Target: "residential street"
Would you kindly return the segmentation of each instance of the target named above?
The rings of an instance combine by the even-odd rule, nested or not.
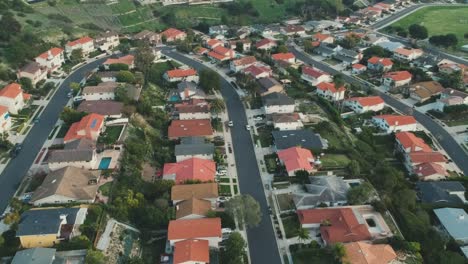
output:
[[[412,114],[418,122],[431,132],[437,139],[440,144],[457,166],[462,170],[465,175],[468,175],[468,156],[457,142],[451,136],[446,130],[428,116],[416,110],[415,110],[394,98],[375,89],[376,93],[384,99],[385,103],[403,113],[408,114]],[[309,55],[303,53],[293,46],[289,46],[290,51],[293,52],[297,59],[331,74],[339,74],[340,72],[321,62],[313,60]],[[366,86],[370,85],[347,75],[343,75],[343,77],[346,82]]]
[[[248,194],[252,196],[259,202],[263,216],[261,222],[258,227],[247,230],[248,240],[250,252],[251,263],[256,264],[266,263],[271,264],[282,263],[278,250],[275,234],[268,210],[268,207],[255,154],[250,131],[246,131],[247,119],[243,104],[235,90],[231,85],[228,80],[221,78],[222,89],[221,92],[225,100],[229,116],[234,124],[231,132],[240,190],[241,194]],[[209,67],[168,49],[164,49],[163,54],[186,64],[200,71]]]
[[[10,200],[15,193],[23,178],[27,173],[44,143],[47,140],[50,133],[58,119],[61,112],[69,100],[67,94],[69,91],[69,84],[72,82],[79,82],[85,77],[86,73],[94,69],[108,57],[97,60],[83,66],[69,75],[67,79],[65,79],[40,116],[40,122],[34,124],[29,133],[23,142],[23,148],[17,157],[11,160],[0,176],[0,208],[3,212],[8,205]]]

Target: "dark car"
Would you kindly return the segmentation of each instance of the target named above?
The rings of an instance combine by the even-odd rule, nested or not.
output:
[[[15,158],[20,152],[22,148],[22,144],[17,143],[10,152],[10,154],[9,152],[11,158]]]

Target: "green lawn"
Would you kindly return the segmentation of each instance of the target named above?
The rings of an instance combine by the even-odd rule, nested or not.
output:
[[[324,168],[329,167],[345,167],[349,164],[350,160],[346,155],[342,154],[326,154],[320,159]]]
[[[294,214],[294,215],[286,217],[281,218],[284,227],[286,238],[289,238],[294,237],[298,235],[298,231],[300,227],[300,225],[299,220],[296,214]]]
[[[277,155],[275,154],[271,154],[269,155],[265,155],[264,157],[265,163],[268,173],[274,173],[278,170],[276,161]]]
[[[311,248],[302,248],[292,254],[294,264],[307,264],[311,263],[320,264],[324,264],[337,263],[333,255],[323,249]]]
[[[112,185],[112,182],[108,182],[103,185],[99,187],[100,192],[101,190],[102,195],[107,196],[111,195],[110,194],[110,190]]]
[[[120,135],[123,128],[123,126],[108,126],[103,134],[99,137],[98,142],[106,144],[113,144],[118,140]]]
[[[219,191],[220,195],[226,195],[230,196],[232,195],[230,187],[230,185],[219,185]]]
[[[413,24],[419,24],[425,26],[428,30],[430,36],[451,33],[456,34],[459,42],[457,46],[462,46],[468,43],[468,39],[464,39],[464,34],[468,32],[468,7],[454,6],[450,7],[425,7],[393,24],[391,26],[400,26],[406,28]]]

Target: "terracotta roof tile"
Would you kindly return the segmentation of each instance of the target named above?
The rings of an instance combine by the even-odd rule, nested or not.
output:
[[[209,136],[213,135],[213,129],[211,123],[209,119],[203,119],[199,120],[195,119],[196,120],[173,120],[171,124],[168,129],[168,134],[169,138],[176,138],[192,136]]]
[[[49,51],[50,53],[53,57],[55,57],[64,51],[62,48],[59,48],[55,47],[39,55],[38,57],[43,59],[47,59],[49,55]]]
[[[256,48],[260,48],[268,44],[271,44],[276,45],[276,41],[266,38],[261,40],[255,44]]]
[[[175,182],[178,184],[184,183],[188,180],[198,180],[204,182],[214,181],[215,176],[216,172],[216,165],[215,161],[198,158],[192,158],[176,163],[165,163],[163,171],[163,177],[170,175],[175,175]]]
[[[391,72],[387,73],[382,77],[386,78],[390,78],[395,81],[400,81],[410,79],[412,78],[412,74],[410,72],[406,71],[397,71],[395,72]]]
[[[317,85],[317,89],[324,91],[330,91],[332,93],[336,93],[346,91],[346,88],[343,86],[339,87],[338,89],[336,88],[334,83],[330,83],[322,82]]]
[[[218,183],[200,183],[202,184],[179,185],[174,185],[171,190],[171,200],[186,200],[192,198],[192,197],[200,199],[210,199],[218,197]]]
[[[391,246],[387,244],[372,244],[364,242],[352,242],[344,245],[346,251],[346,255],[343,259],[343,263],[362,264],[386,264],[390,263],[398,257],[395,252]]]
[[[110,58],[108,59],[103,63],[104,65],[119,64],[133,65],[135,59],[133,55],[128,55],[118,58]]]
[[[192,239],[207,238],[214,237],[221,238],[222,235],[221,230],[221,218],[203,218],[201,219],[179,220],[173,220],[169,222],[168,231],[168,240],[179,240]]]
[[[15,98],[21,93],[22,93],[21,85],[17,83],[11,83],[7,85],[2,89],[0,91],[0,96],[14,99]]]
[[[205,216],[211,209],[211,202],[207,200],[205,200],[194,198],[190,198],[192,199],[182,201],[176,205],[176,219],[177,219],[188,216],[194,214],[194,215]]]
[[[169,70],[165,73],[171,78],[179,78],[191,76],[197,75],[197,71],[195,69],[189,68],[191,69],[179,69]]]
[[[281,53],[273,54],[272,57],[273,60],[285,60],[294,59],[295,57],[293,53],[287,52],[289,53]]]
[[[329,75],[329,74],[322,71],[316,68],[308,66],[304,66],[302,69],[302,73],[310,76],[314,78],[318,78],[323,75]]]
[[[413,116],[409,116],[391,115],[379,115],[374,117],[374,118],[383,119],[386,121],[389,126],[393,126],[400,125],[398,126],[412,124],[416,124],[417,122]]]
[[[77,45],[80,44],[84,44],[89,42],[93,42],[93,39],[87,36],[83,37],[73,41],[67,43],[67,47],[68,46],[72,47]]]
[[[190,240],[185,240],[174,243],[174,255],[173,264],[179,264],[192,262],[197,263],[209,263],[210,260],[209,255],[209,242],[206,240],[192,239],[188,239]]]
[[[361,106],[372,106],[382,104],[384,103],[384,100],[379,96],[370,96],[366,97],[353,97],[346,100],[349,101],[354,101],[358,102]]]
[[[257,61],[255,57],[253,56],[247,56],[233,61],[232,63],[237,66],[249,65],[255,63]]]
[[[104,116],[94,113],[85,116],[78,122],[73,123],[67,132],[64,138],[64,143],[69,142],[73,140],[84,138],[91,139],[95,140],[92,135],[93,132],[99,132],[104,124]]]
[[[289,172],[299,170],[305,170],[310,172],[313,168],[313,165],[310,163],[314,161],[313,153],[310,150],[298,147],[293,147],[283,150],[282,150],[277,153],[278,157],[285,165],[287,171]]]
[[[395,134],[395,137],[398,141],[403,147],[405,149],[410,149],[410,152],[416,151],[420,151],[431,152],[432,150],[430,146],[425,143],[423,139],[416,137],[413,133],[409,132],[399,132]]]
[[[439,152],[432,152],[418,151],[414,151],[416,152],[411,152],[409,153],[409,157],[412,163],[419,163],[438,162],[442,163],[447,161],[443,154]]]

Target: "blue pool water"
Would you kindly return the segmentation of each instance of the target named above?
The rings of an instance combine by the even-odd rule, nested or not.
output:
[[[105,157],[103,158],[102,158],[98,168],[100,170],[105,170],[109,168],[110,163],[112,159],[111,157]]]
[[[178,102],[180,100],[179,96],[175,95],[174,95],[169,98],[169,102]]]

